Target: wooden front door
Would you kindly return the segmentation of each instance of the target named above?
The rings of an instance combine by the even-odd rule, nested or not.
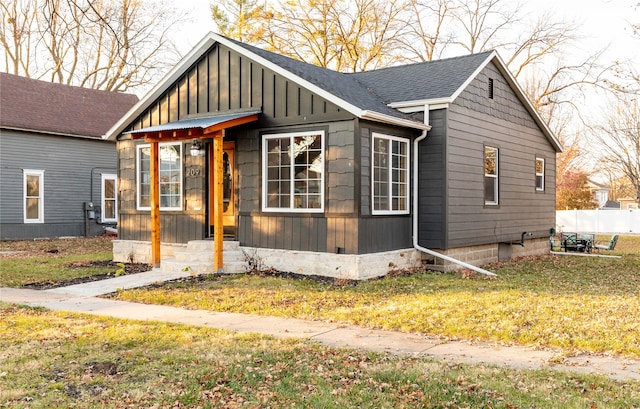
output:
[[[224,142],[223,147],[223,228],[225,236],[235,236],[236,230],[236,211],[235,184],[236,180],[235,175],[235,142]],[[213,153],[210,152],[209,157],[210,161],[209,172],[209,213],[210,235],[213,235],[213,208],[214,198],[213,187],[215,182],[214,178]]]

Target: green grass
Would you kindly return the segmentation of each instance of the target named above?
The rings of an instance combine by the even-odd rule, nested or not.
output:
[[[13,253],[0,255],[0,286],[18,287],[30,284],[43,283],[52,283],[79,278],[105,274],[114,274],[117,267],[92,265],[96,262],[106,262],[112,260],[112,238],[103,236],[91,238],[78,238],[18,241],[0,241],[0,251]]]
[[[116,269],[112,266],[92,266],[91,262],[108,261],[112,260],[112,252],[104,252],[86,255],[78,254],[61,257],[48,257],[4,258],[0,260],[0,268],[2,272],[0,275],[0,286],[17,287],[35,283],[51,283],[68,280],[76,278],[86,277],[104,274],[114,274]]]
[[[640,236],[621,237],[617,253],[623,255],[621,259],[565,256],[545,256],[497,263],[487,267],[499,275],[497,279],[488,279],[483,276],[462,277],[456,274],[428,273],[388,277],[352,285],[333,285],[309,279],[296,280],[260,275],[209,276],[205,281],[173,284],[160,288],[131,290],[119,293],[117,297],[122,300],[178,306],[185,308],[291,317],[347,323],[368,327],[419,333],[456,339],[484,340],[505,343],[564,348],[568,353],[586,351],[640,358]]]
[[[161,323],[138,322],[12,306],[0,303],[0,407],[21,408],[175,407],[184,408],[347,408],[464,408],[468,407],[501,408],[633,408],[640,402],[640,382],[615,382],[603,377],[585,376],[544,370],[520,371],[484,365],[472,366],[344,349],[335,349],[304,341],[274,339],[264,336],[240,334],[219,330]]]

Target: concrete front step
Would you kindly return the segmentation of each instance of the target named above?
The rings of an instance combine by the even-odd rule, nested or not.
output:
[[[164,259],[161,263],[159,270],[169,272],[187,272],[195,275],[216,273],[218,271],[214,271],[214,263],[205,261],[190,262],[178,261],[174,259]],[[223,264],[223,273],[242,273],[247,271],[247,265],[245,262],[235,261],[225,261]]]
[[[177,261],[186,262],[213,262],[214,258],[214,252],[210,251],[205,251],[195,252],[187,250],[175,250],[173,258]],[[246,256],[240,251],[223,251],[223,257],[224,261],[244,261]]]
[[[214,246],[214,240],[192,240],[187,243],[186,250],[194,252],[213,252]],[[223,243],[223,249],[225,252],[230,251],[240,251],[239,241],[234,241],[224,240]]]
[[[180,272],[181,271],[188,271],[194,274],[215,273],[213,266],[214,252],[213,248],[214,244],[212,240],[194,240],[188,242],[186,247],[175,249],[173,257],[166,258],[161,261],[160,269],[164,271]],[[227,273],[234,273],[245,272],[247,269],[246,257],[240,248],[238,241],[223,241],[223,270]]]

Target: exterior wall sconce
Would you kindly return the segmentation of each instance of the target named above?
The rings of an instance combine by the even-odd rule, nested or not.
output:
[[[205,156],[205,150],[200,141],[201,140],[195,139],[190,148],[190,155],[195,157],[204,156]]]

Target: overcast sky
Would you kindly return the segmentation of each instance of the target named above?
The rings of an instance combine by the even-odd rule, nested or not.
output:
[[[521,3],[529,11],[528,15],[534,18],[540,14],[540,10],[548,10],[560,17],[569,21],[574,21],[580,26],[583,35],[579,47],[587,54],[603,47],[609,47],[611,58],[621,60],[640,58],[640,40],[632,39],[630,21],[640,22],[640,10],[634,10],[631,6],[634,0],[538,0],[532,1],[506,0],[515,4]],[[187,12],[194,21],[184,26],[178,40],[179,51],[184,55],[207,33],[216,29],[211,19],[209,6],[212,0],[174,0],[177,7]]]

